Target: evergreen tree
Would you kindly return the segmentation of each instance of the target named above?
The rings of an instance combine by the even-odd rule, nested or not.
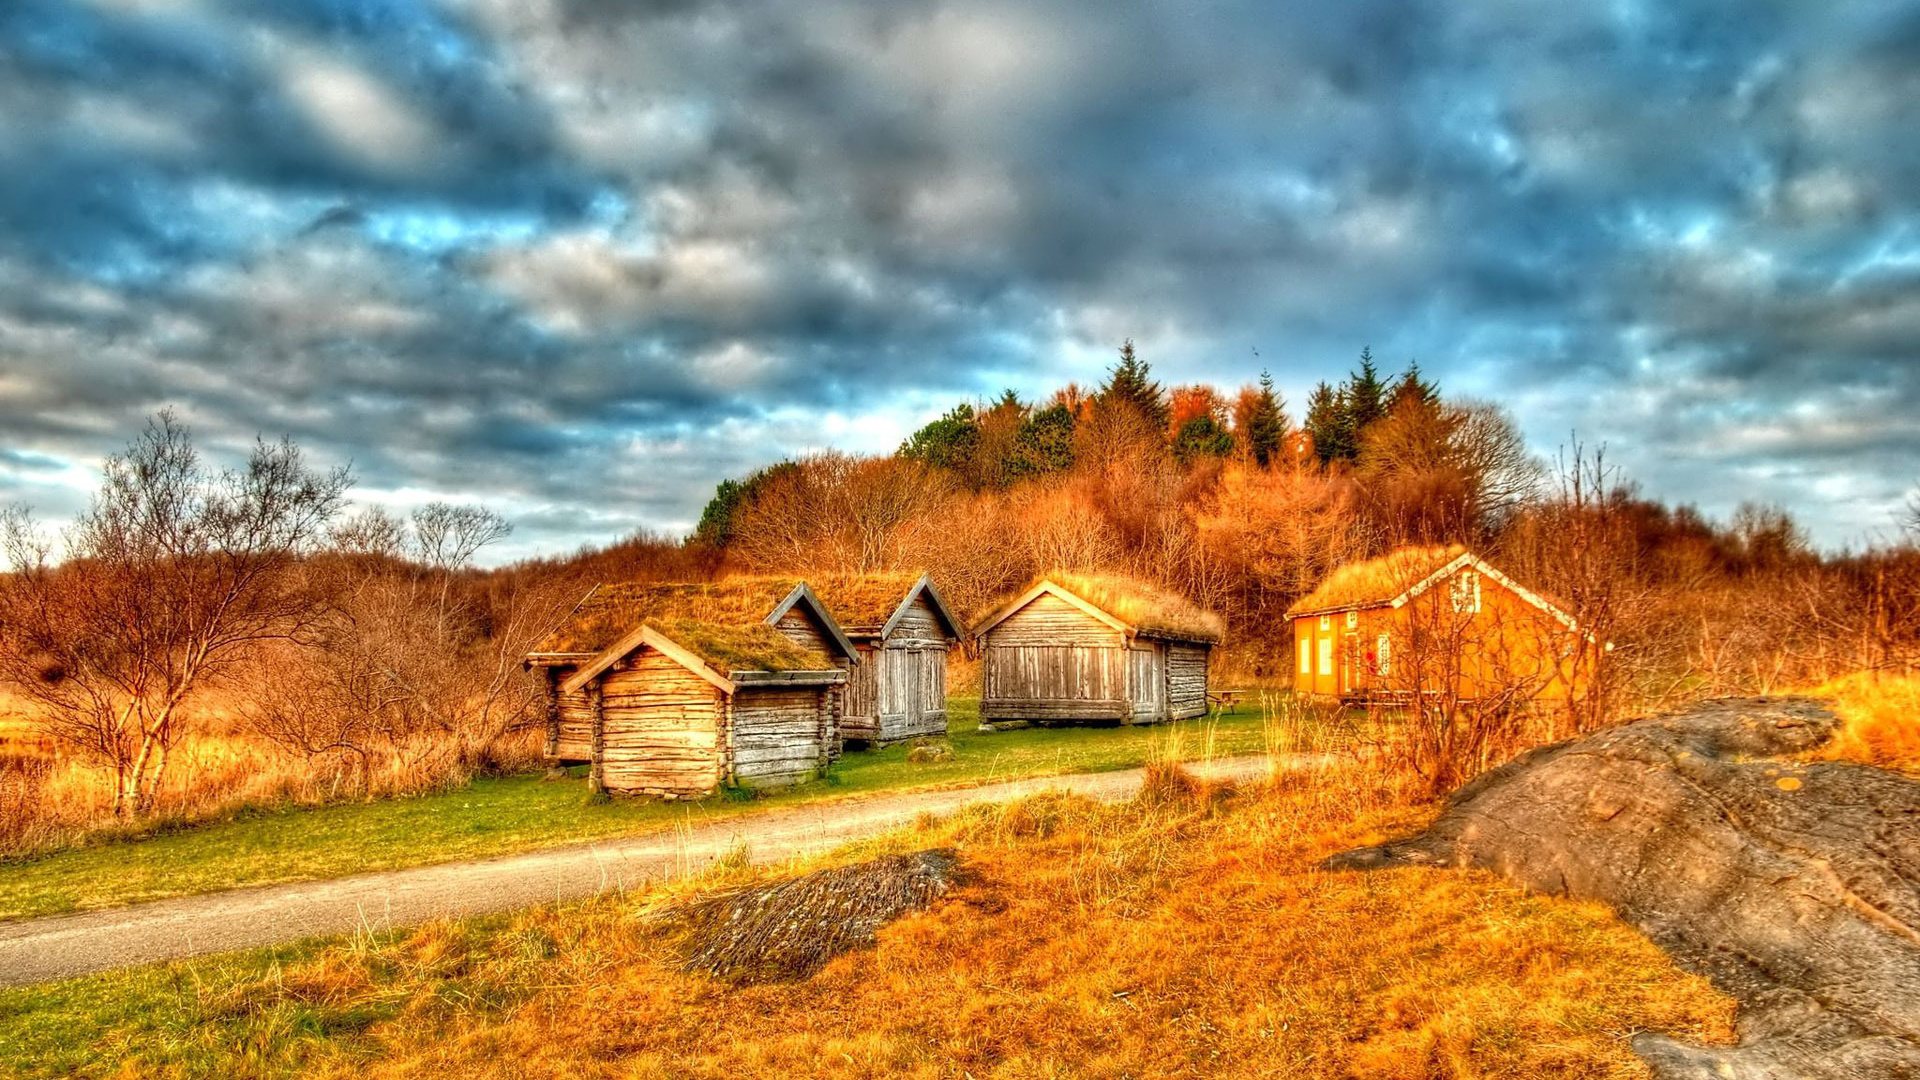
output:
[[[970,462],[979,439],[978,422],[971,405],[963,403],[918,431],[902,445],[899,451],[900,456],[919,461],[930,466],[959,470]]]
[[[1017,435],[1009,471],[1015,476],[1028,475],[1065,470],[1073,465],[1075,420],[1072,411],[1062,403],[1035,412],[1028,418]]]
[[[1267,467],[1278,457],[1289,423],[1284,411],[1284,401],[1276,394],[1270,372],[1262,370],[1259,383],[1259,393],[1246,424],[1246,437],[1249,450],[1259,466]]]
[[[1155,431],[1165,431],[1169,423],[1170,409],[1163,387],[1152,379],[1149,365],[1137,357],[1132,340],[1127,338],[1120,350],[1120,361],[1110,370],[1108,382],[1099,390],[1102,404],[1121,405],[1134,409]]]
[[[1387,386],[1379,377],[1369,347],[1363,347],[1360,370],[1351,374],[1344,388],[1348,406],[1348,420],[1355,443],[1365,428],[1383,416],[1387,406]]]
[[[1424,378],[1417,361],[1411,361],[1405,371],[1393,383],[1389,395],[1388,412],[1398,411],[1403,403],[1420,405],[1429,408],[1439,405],[1440,397],[1437,385]]]
[[[1224,457],[1233,451],[1233,436],[1211,415],[1199,415],[1187,420],[1176,435],[1172,447],[1175,457],[1183,464],[1204,456]]]
[[[725,479],[717,485],[715,494],[704,509],[694,534],[695,540],[716,548],[724,548],[732,541],[735,524],[741,511],[750,505],[771,480],[799,468],[793,461],[783,461],[753,472],[744,480]]]
[[[1316,455],[1323,464],[1338,460],[1350,459],[1353,455],[1350,419],[1344,390],[1338,391],[1323,380],[1315,388],[1309,398],[1305,420],[1306,429],[1313,439]]]

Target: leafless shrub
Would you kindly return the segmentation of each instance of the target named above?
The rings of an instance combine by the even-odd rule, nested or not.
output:
[[[336,538],[340,552],[316,566],[332,605],[303,646],[284,650],[260,671],[261,694],[248,713],[250,728],[262,737],[331,771],[336,785],[350,793],[365,794],[462,778],[486,764],[508,732],[527,721],[537,686],[520,668],[520,657],[554,623],[573,594],[564,582],[518,575],[500,595],[484,593],[467,563],[483,548],[508,534],[505,520],[485,509],[431,504],[401,523],[376,510],[346,521]]]

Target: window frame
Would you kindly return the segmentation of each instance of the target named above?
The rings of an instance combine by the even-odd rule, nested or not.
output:
[[[1478,614],[1482,609],[1482,593],[1479,572],[1469,569],[1460,571],[1450,584],[1449,590],[1452,608],[1456,613],[1469,614]]]

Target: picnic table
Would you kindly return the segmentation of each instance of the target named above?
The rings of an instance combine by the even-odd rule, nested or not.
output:
[[[1241,689],[1208,690],[1207,697],[1210,706],[1220,712],[1231,714],[1237,711],[1238,704],[1246,692]]]

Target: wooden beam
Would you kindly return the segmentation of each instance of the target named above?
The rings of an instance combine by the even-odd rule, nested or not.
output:
[[[546,715],[547,739],[545,757],[557,758],[560,738],[560,706],[557,668],[549,666],[542,671],[540,682],[543,690]]]
[[[604,727],[603,684],[597,680],[587,685],[590,725],[590,751],[589,788],[591,792],[598,793],[605,790],[604,767]]]
[[[735,683],[714,670],[696,655],[647,625],[643,624],[596,655],[560,685],[560,689],[567,694],[581,689],[616,663],[644,645],[654,648],[727,693],[735,691]]]

